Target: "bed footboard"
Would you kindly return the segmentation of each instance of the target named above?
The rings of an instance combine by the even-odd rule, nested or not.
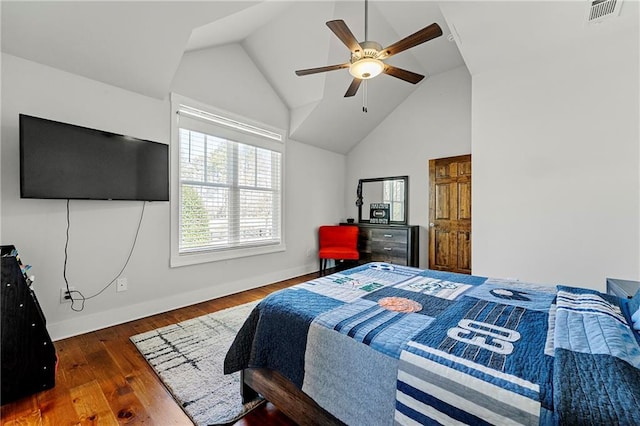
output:
[[[321,407],[312,399],[287,379],[276,371],[263,368],[250,368],[242,370],[242,385],[241,389],[243,400],[250,400],[258,394],[262,395],[282,412],[301,426],[312,425],[343,425],[345,424]]]

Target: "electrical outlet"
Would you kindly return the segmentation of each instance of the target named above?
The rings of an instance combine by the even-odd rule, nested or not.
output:
[[[68,295],[67,289],[67,287],[60,288],[60,304],[69,303],[71,302],[71,296]],[[72,291],[76,290],[76,288],[70,286],[68,290]]]
[[[123,292],[128,290],[128,282],[127,278],[118,278],[116,281],[116,291],[119,292]]]

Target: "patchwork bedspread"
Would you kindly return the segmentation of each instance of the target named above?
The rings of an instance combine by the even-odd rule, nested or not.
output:
[[[554,403],[559,424],[640,425],[640,347],[632,329],[628,325],[629,315],[625,316],[619,299],[590,290],[558,286],[556,311],[554,377]]]
[[[380,263],[370,263],[273,293],[259,304],[242,327],[225,360],[225,374],[249,367],[263,367],[277,370],[339,419],[349,425],[434,424],[637,424],[640,417],[640,349],[621,309],[620,301],[592,291],[565,287],[553,287],[405,267]]]

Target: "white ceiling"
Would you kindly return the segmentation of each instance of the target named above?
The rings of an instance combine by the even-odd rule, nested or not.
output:
[[[386,75],[371,80],[368,85],[368,114],[362,112],[362,85],[358,94],[351,99],[343,96],[352,79],[346,69],[302,77],[295,76],[294,70],[348,62],[349,51],[324,24],[331,19],[343,19],[359,41],[364,39],[364,1],[358,1],[164,1],[118,2],[114,1],[32,2],[3,0],[2,5],[2,51],[20,57],[160,99],[168,95],[173,77],[185,52],[239,42],[291,112],[290,138],[345,154],[421,85],[431,83],[428,77],[464,65],[474,74],[517,61],[531,61],[551,50],[569,49],[573,43],[584,43],[603,34],[625,36],[638,31],[638,0],[624,0],[621,16],[599,25],[584,25],[587,0],[541,2],[511,1],[369,1],[369,39],[386,46],[434,22],[442,27],[444,35],[389,59],[388,63],[428,76],[416,86]],[[454,29],[455,41],[449,39],[451,25]]]
[[[168,95],[171,82],[193,29],[258,3],[254,2],[196,2],[185,4],[178,2],[157,2],[69,1],[65,2],[49,1],[36,2],[18,1],[2,1],[2,51],[20,57],[96,80],[161,99]]]
[[[637,44],[640,18],[639,0],[617,0],[621,5],[620,14],[611,16],[597,23],[588,24],[586,17],[592,0],[536,1],[519,1],[472,1],[462,2],[450,1],[441,3],[441,8],[454,32],[457,44],[472,75],[476,75],[491,69],[505,68],[517,63],[529,63],[533,61],[542,61],[555,55],[571,55],[573,47],[578,45],[587,46],[599,40],[610,40],[612,49],[616,49],[616,38],[633,37]]]

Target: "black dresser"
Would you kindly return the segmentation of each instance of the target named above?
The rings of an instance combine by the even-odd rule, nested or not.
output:
[[[419,226],[401,225],[388,225],[368,224],[346,224],[344,225],[358,226],[359,230],[358,249],[360,253],[360,263],[364,263],[374,261],[417,267],[419,263]]]
[[[1,351],[2,364],[1,369],[1,403],[4,404],[43,390],[52,388],[55,384],[55,374],[57,359],[55,349],[46,328],[46,321],[23,265],[14,246],[1,246]]]

